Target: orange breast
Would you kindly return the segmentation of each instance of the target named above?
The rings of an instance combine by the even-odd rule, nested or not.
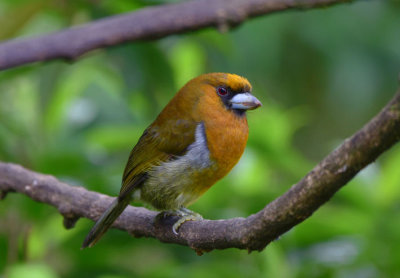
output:
[[[216,178],[219,179],[226,175],[234,166],[238,162],[244,151],[248,137],[248,129],[246,117],[239,117],[230,113],[226,116],[230,117],[230,121],[224,121],[218,117],[205,123],[206,133],[208,145],[210,152],[210,158],[216,161],[218,166],[218,173]]]
[[[216,105],[216,99],[212,97],[204,97],[204,102],[200,104],[201,108],[202,119],[204,119],[205,129],[207,139],[207,143],[210,153],[210,158],[216,162],[217,170],[213,175],[216,181],[225,176],[234,166],[238,162],[244,151],[248,137],[248,127],[247,120],[245,115],[240,116],[229,110],[228,110],[219,103]]]

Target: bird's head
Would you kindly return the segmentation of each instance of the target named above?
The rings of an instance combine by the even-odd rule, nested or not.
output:
[[[255,109],[261,106],[261,102],[255,97],[251,93],[252,88],[249,82],[246,78],[234,74],[224,73],[209,73],[198,76],[186,83],[165,108],[158,117],[157,122],[160,125],[167,121],[174,121],[179,118],[179,124],[187,120],[194,119],[199,122],[210,117],[224,117],[231,113],[237,116],[245,118],[245,111]]]
[[[246,78],[234,74],[224,73],[209,73],[207,74],[203,74],[187,83],[187,84],[181,92],[186,95],[185,98],[189,98],[196,102],[200,99],[202,99],[202,105],[213,106],[207,108],[218,107],[231,111],[240,116],[244,115],[246,111],[255,109],[263,105],[256,97],[251,94],[252,86]]]
[[[252,110],[257,108],[262,105],[260,101],[255,97],[251,94],[252,86],[246,78],[234,74],[224,73],[211,73],[203,75],[203,82],[208,83],[212,88],[211,92],[207,92],[209,93],[217,95],[225,107],[226,109],[234,111],[241,114],[247,110]]]

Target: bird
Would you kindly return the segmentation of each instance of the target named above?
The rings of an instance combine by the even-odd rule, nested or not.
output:
[[[255,109],[263,105],[252,93],[252,87],[247,79],[236,74],[224,73],[205,73],[191,80],[182,87],[160,113],[152,124],[147,127],[130,153],[123,175],[121,188],[118,196],[97,221],[86,237],[81,249],[94,246],[132,200],[139,200],[168,215],[174,215],[180,217],[171,228],[176,235],[181,225],[187,221],[202,220],[201,215],[186,208],[194,202],[213,185],[227,174],[235,165],[243,154],[248,138],[249,130],[245,111]]]

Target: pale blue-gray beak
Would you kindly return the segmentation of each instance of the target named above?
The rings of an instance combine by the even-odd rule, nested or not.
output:
[[[252,94],[248,93],[238,93],[240,94],[236,94],[230,101],[232,110],[233,109],[244,110],[252,110],[262,106],[261,102],[254,96]]]

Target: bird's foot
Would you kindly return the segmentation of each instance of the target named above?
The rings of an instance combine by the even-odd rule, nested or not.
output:
[[[178,216],[179,218],[174,224],[172,228],[173,231],[176,236],[181,225],[187,221],[191,221],[202,220],[203,218],[201,215],[186,208],[183,207],[175,210],[172,210],[164,211],[160,213],[160,217],[174,216]]]
[[[179,218],[175,223],[172,228],[173,231],[177,236],[178,232],[178,231],[181,225],[187,221],[193,221],[202,220],[203,218],[201,215],[186,208],[183,207],[177,210]]]

